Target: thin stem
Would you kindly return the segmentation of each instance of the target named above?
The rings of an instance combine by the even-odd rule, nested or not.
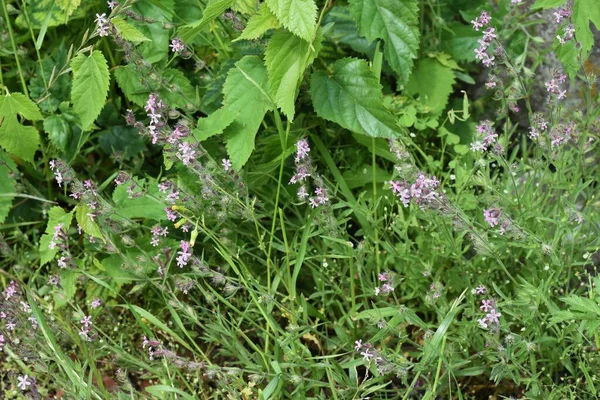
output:
[[[2,5],[3,12],[9,32],[14,55],[22,86],[24,94],[29,98],[29,94],[27,88],[21,65],[18,54],[17,55],[17,50],[11,23],[9,18],[5,1],[0,1]]]

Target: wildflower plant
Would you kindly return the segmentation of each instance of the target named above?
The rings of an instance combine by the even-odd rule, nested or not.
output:
[[[0,392],[15,398],[233,398],[238,399],[349,398],[597,398],[600,337],[598,178],[599,95],[596,79],[597,50],[592,25],[600,28],[600,9],[595,0],[518,1],[352,0],[337,3],[313,0],[219,1],[94,0],[83,2],[7,1],[0,6],[0,34],[5,45],[0,57]]]

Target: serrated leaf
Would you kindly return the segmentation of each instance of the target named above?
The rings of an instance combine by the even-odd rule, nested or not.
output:
[[[590,27],[590,21],[595,25],[596,29],[600,29],[600,6],[597,0],[575,0],[573,10],[573,20],[575,27],[575,34],[577,41],[581,44],[581,48],[584,58],[589,54],[594,44],[594,35]]]
[[[270,92],[277,105],[290,120],[293,120],[295,109],[294,105],[300,83],[304,74],[305,69],[313,62],[320,49],[321,39],[320,34],[315,40],[312,45],[308,42],[286,31],[281,30],[271,37],[265,53],[265,58],[269,79]]]
[[[396,125],[394,117],[384,106],[381,86],[365,60],[346,58],[337,61],[333,67],[335,73],[331,77],[322,71],[313,73],[311,79],[311,95],[314,108],[316,112],[320,117],[337,123],[343,127],[360,134],[375,137],[384,137],[389,138],[401,136],[401,131]]]
[[[448,25],[448,30],[444,30],[442,36],[441,45],[444,50],[452,56],[455,60],[464,62],[469,61],[475,61],[475,54],[474,50],[479,47],[478,39],[481,39],[481,32],[476,31],[469,26],[458,23],[453,23]]]
[[[359,32],[372,42],[378,39],[384,40],[384,56],[391,67],[400,77],[402,84],[407,82],[413,66],[413,59],[416,58],[419,45],[419,34],[417,29],[418,19],[418,5],[416,0],[349,0],[351,10],[357,20]]]
[[[37,0],[26,2],[27,19],[24,12],[19,12],[15,21],[18,26],[25,29],[29,28],[45,30],[45,29],[67,23],[70,20],[86,16],[84,9],[78,9],[69,16],[66,10],[61,9],[55,0]],[[59,0],[65,3],[70,0]],[[77,0],[71,0],[72,3]]]
[[[57,310],[67,304],[69,300],[73,298],[76,292],[76,287],[77,279],[80,275],[80,271],[69,269],[62,269],[60,273],[60,286],[61,290],[54,293],[54,305]]]
[[[103,241],[105,241],[104,237],[103,237],[98,224],[94,221],[90,215],[92,213],[88,205],[83,203],[79,203],[74,209],[77,222],[83,231],[87,234],[93,237],[101,239]]]
[[[232,7],[236,0],[209,0],[207,5],[203,12],[202,18],[198,21],[182,26],[178,31],[179,37],[184,41],[189,42],[214,20],[225,12],[228,8]]]
[[[166,87],[162,86],[158,92],[161,97],[171,106],[182,108],[190,108],[194,106],[196,94],[195,90],[188,79],[180,69],[168,69],[163,72],[163,76],[167,83]]]
[[[135,27],[123,19],[119,17],[115,17],[110,20],[116,28],[119,35],[124,39],[131,42],[138,43],[146,41],[150,41],[151,40],[147,37]]]
[[[0,96],[0,145],[9,153],[19,157],[28,162],[33,163],[34,154],[38,147],[40,142],[38,130],[32,126],[22,126],[17,117],[19,115],[28,120],[41,120],[43,118],[36,104],[20,92]]]
[[[120,217],[131,218],[141,218],[152,219],[156,221],[160,221],[166,219],[166,215],[164,210],[165,204],[158,199],[162,197],[156,183],[146,185],[145,179],[140,179],[134,178],[133,182],[125,183],[116,187],[113,193],[113,199],[117,212],[116,219],[123,219]],[[135,187],[131,196],[128,190],[134,181]]]
[[[576,46],[575,41],[571,40],[562,45],[558,43],[558,40],[556,40],[557,44],[556,44],[554,52],[559,61],[561,62],[565,71],[570,78],[575,78],[580,68],[579,57],[579,51]]]
[[[13,174],[16,170],[16,166],[7,154],[0,150],[0,224],[4,222],[10,211],[16,192],[16,183]]]
[[[358,33],[358,29],[355,20],[347,6],[334,6],[326,13],[323,19],[322,26],[326,26],[329,24],[333,24],[332,28],[328,30],[325,36],[335,42],[339,42],[348,45],[355,51],[366,54],[371,58],[374,52],[376,46]]]
[[[215,135],[221,134],[236,118],[240,114],[227,108],[221,108],[205,118],[200,118],[198,121],[197,126],[193,131],[195,138],[200,141],[203,141]]]
[[[60,115],[51,115],[44,120],[44,131],[47,133],[51,143],[58,149],[65,153],[68,151],[70,145],[70,141],[72,133],[69,123]]]
[[[430,114],[436,116],[440,114],[445,108],[452,90],[453,85],[455,82],[455,75],[451,69],[442,65],[436,59],[427,58],[419,61],[405,88],[408,94],[415,96],[418,95],[420,103],[430,108]]]
[[[309,42],[313,41],[316,33],[317,27],[316,21],[317,17],[317,7],[314,0],[266,0],[266,4],[270,10],[284,26],[293,34]]]
[[[71,15],[79,6],[81,2],[81,0],[58,0],[57,2],[60,8],[65,12],[67,16],[71,16]]]
[[[281,26],[280,22],[264,3],[262,3],[259,9],[258,13],[254,14],[249,20],[241,35],[233,41],[244,40],[251,40],[256,39],[261,36],[267,31],[271,29],[275,29]]]
[[[226,148],[233,166],[237,171],[246,163],[255,146],[254,140],[259,127],[267,111],[273,109],[272,101],[264,89],[268,84],[268,77],[266,68],[261,60],[255,56],[246,56],[236,63],[234,68],[230,70],[223,88],[224,98],[223,107],[238,115],[233,122],[225,130]]]
[[[114,69],[114,76],[119,86],[129,101],[130,101],[141,107],[144,106],[151,91],[150,88],[144,86],[140,81],[141,77],[140,73],[135,68],[132,64],[125,66],[120,66]]]
[[[67,230],[71,224],[73,214],[71,212],[67,213],[60,207],[55,206],[50,209],[48,214],[49,218],[45,232],[40,239],[39,249],[40,257],[40,265],[42,266],[54,259],[59,249],[56,246],[53,250],[49,247],[55,232],[55,227],[61,223],[64,225],[64,229]]]
[[[90,56],[86,56],[80,53],[72,60],[71,65],[74,74],[71,95],[71,100],[73,104],[73,108],[80,118],[82,124],[82,128],[86,130],[92,125],[104,106],[108,94],[109,84],[109,74],[107,62],[102,53],[95,49]]]

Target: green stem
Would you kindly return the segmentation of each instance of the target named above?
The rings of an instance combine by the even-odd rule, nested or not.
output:
[[[374,136],[371,141],[372,163],[372,196],[373,212],[374,226],[376,227],[378,218],[377,207],[377,191],[376,168],[376,142]],[[383,59],[383,54],[380,48],[380,43],[378,40],[376,47],[372,67],[373,71],[379,82],[381,74]],[[376,269],[378,276],[381,272],[381,264],[379,246],[379,238],[378,229],[376,228],[374,230]]]
[[[3,12],[9,32],[14,55],[22,86],[24,94],[29,98],[29,94],[27,88],[20,61],[17,52],[16,44],[14,39],[14,35],[8,14],[5,0],[0,2],[2,5]]]

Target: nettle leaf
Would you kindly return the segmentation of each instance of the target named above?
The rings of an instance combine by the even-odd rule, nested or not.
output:
[[[241,35],[233,41],[244,40],[250,40],[257,39],[269,30],[279,28],[281,25],[277,18],[268,8],[264,2],[260,6],[258,13],[251,16]]]
[[[566,0],[538,0],[530,7],[533,9],[541,8],[543,9],[547,9],[559,7],[566,3],[568,1]]]
[[[213,21],[234,5],[235,0],[209,0],[207,5],[203,12],[203,15],[201,19],[192,23],[182,26],[178,31],[179,37],[184,41],[188,42],[192,40],[205,28]]]
[[[577,40],[581,45],[581,49],[585,59],[594,45],[594,35],[590,27],[590,21],[594,23],[596,29],[600,29],[600,7],[597,0],[575,0],[573,10],[573,20],[575,27],[575,35]]]
[[[21,158],[25,161],[33,163],[33,159],[40,142],[39,134],[36,128],[32,126],[25,126],[20,123],[17,116],[20,115],[26,119],[34,121],[44,119],[36,104],[21,93],[13,93],[0,96],[0,146],[4,148],[7,152]]]
[[[266,0],[266,4],[270,10],[284,26],[291,32],[301,38],[309,42],[313,41],[316,33],[317,27],[316,21],[317,17],[317,7],[314,0]]]
[[[193,108],[195,101],[196,93],[194,88],[188,79],[180,69],[168,69],[163,72],[163,76],[167,84],[166,86],[161,86],[158,91],[160,96],[171,106],[190,109]]]
[[[68,213],[66,212],[60,207],[55,206],[50,209],[48,214],[49,218],[45,232],[40,239],[39,249],[40,257],[40,265],[43,266],[54,259],[59,249],[56,246],[53,250],[49,247],[55,232],[55,227],[62,223],[66,231],[70,227],[73,215],[72,211]]]
[[[81,2],[81,0],[58,0],[57,2],[60,8],[65,11],[68,17],[69,16],[80,6]]]
[[[152,219],[156,221],[166,220],[166,215],[164,210],[165,204],[159,199],[164,196],[159,191],[157,182],[147,185],[145,180],[134,178],[132,182],[125,183],[116,187],[113,193],[113,200],[118,213],[113,217],[119,221],[122,217],[129,218],[141,218]],[[128,190],[134,181],[135,186],[131,195]]]
[[[246,56],[235,64],[235,68],[230,70],[223,88],[224,98],[223,107],[238,115],[225,130],[226,149],[231,160],[233,168],[239,170],[247,161],[255,146],[255,137],[266,112],[274,108],[272,101],[263,88],[267,88],[268,82],[267,70],[263,62],[256,56]]]
[[[44,130],[48,135],[50,142],[58,149],[65,153],[68,151],[70,144],[70,140],[72,136],[72,131],[69,123],[62,115],[50,115],[43,122]]]
[[[149,87],[143,85],[141,81],[141,75],[132,64],[125,66],[120,66],[114,69],[113,73],[117,83],[125,95],[128,100],[143,108],[151,91]]]
[[[448,25],[448,30],[443,31],[441,43],[442,48],[456,60],[460,62],[464,62],[475,61],[475,54],[474,50],[479,47],[478,39],[481,39],[482,33],[476,31],[470,26],[458,23],[453,23]]]
[[[4,152],[0,150],[0,224],[4,222],[10,211],[16,192],[16,183],[13,174],[17,170],[16,165],[12,159]]]
[[[122,18],[118,17],[111,18],[111,21],[117,30],[118,34],[124,39],[135,43],[139,43],[145,41],[149,41],[151,40],[147,37],[134,26],[130,24]]]
[[[419,61],[406,86],[407,93],[414,96],[418,95],[420,103],[429,107],[431,115],[439,115],[445,109],[455,81],[455,76],[451,68],[442,65],[436,59],[428,58]]]
[[[199,119],[196,127],[193,131],[195,138],[200,141],[203,141],[215,135],[221,134],[235,120],[239,113],[227,108],[221,108],[209,115],[208,117]]]
[[[93,237],[101,239],[104,243],[105,240],[102,234],[98,225],[92,218],[90,215],[92,212],[87,204],[79,203],[74,209],[77,222],[83,231],[87,234]]]
[[[55,309],[59,309],[65,305],[75,296],[76,290],[77,278],[82,274],[78,271],[67,268],[60,271],[60,286],[62,290],[54,292],[54,305]]]
[[[70,19],[81,18],[87,15],[84,9],[79,9],[74,12],[75,8],[68,13],[68,9],[61,9],[60,3],[64,3],[68,8],[69,6],[69,0],[58,0],[58,5],[55,0],[38,0],[26,2],[27,20],[23,13],[19,13],[15,21],[18,26],[25,29],[29,28],[36,29],[45,29],[67,23]],[[70,3],[74,4],[76,0],[70,0]]]
[[[383,137],[390,138],[400,136],[402,133],[391,113],[384,106],[381,86],[365,60],[345,58],[334,63],[334,73],[331,77],[322,71],[314,72],[311,77],[311,95],[314,108],[319,117],[335,122],[345,128],[360,134],[375,137]]]
[[[372,42],[378,39],[384,40],[384,56],[391,67],[400,77],[401,82],[406,83],[410,75],[413,65],[413,59],[416,58],[419,45],[419,35],[417,27],[418,21],[418,4],[416,0],[349,0],[351,10],[358,23],[359,32]]]
[[[354,51],[365,54],[372,58],[376,46],[358,33],[356,22],[347,6],[333,6],[325,15],[322,22],[322,26],[326,26],[329,24],[333,24],[331,28],[327,32],[325,36],[332,41],[341,43],[350,46]]]
[[[295,109],[294,105],[300,83],[304,74],[305,69],[313,62],[320,49],[322,37],[319,34],[312,44],[286,31],[281,30],[271,37],[265,53],[265,60],[268,72],[270,92],[277,105],[290,120],[293,120]]]
[[[74,75],[71,93],[71,100],[73,104],[73,108],[80,118],[82,124],[82,128],[86,130],[91,126],[100,113],[105,103],[108,94],[109,86],[109,74],[107,62],[102,53],[95,49],[89,57],[79,53],[71,62],[71,67]]]

